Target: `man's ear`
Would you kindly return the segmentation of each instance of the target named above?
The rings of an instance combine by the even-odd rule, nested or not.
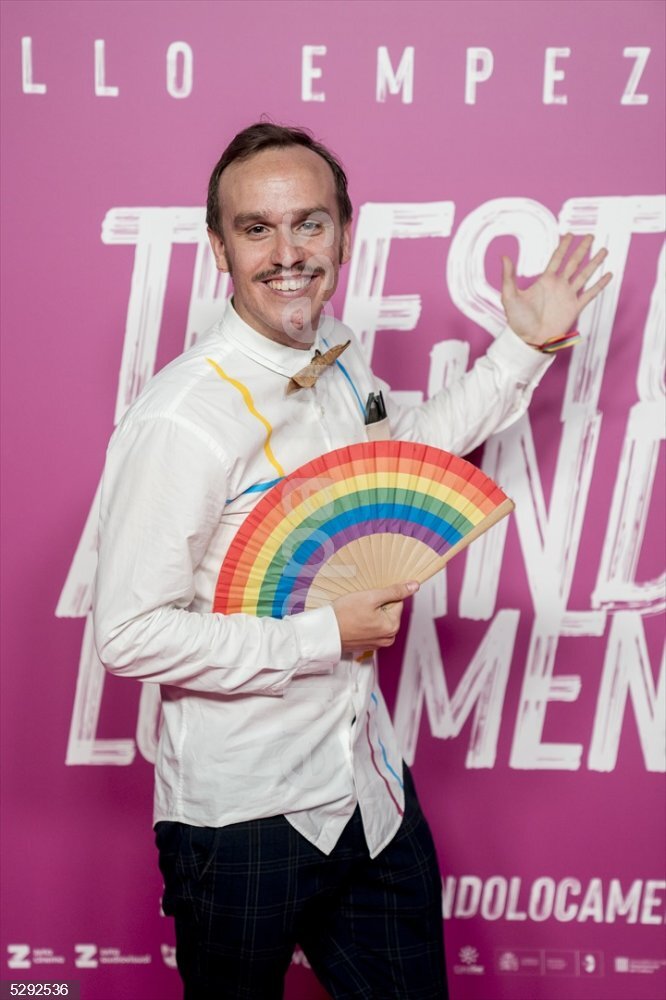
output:
[[[227,257],[223,240],[218,233],[208,227],[207,231],[210,244],[215,258],[217,269],[228,274],[231,270]]]
[[[351,254],[351,234],[352,222],[351,220],[342,227],[342,235],[340,255],[340,263],[345,264],[350,260]]]

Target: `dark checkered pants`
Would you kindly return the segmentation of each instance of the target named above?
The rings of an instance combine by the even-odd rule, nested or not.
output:
[[[317,976],[332,997],[368,1000],[444,1000],[447,996],[442,935],[441,884],[433,841],[417,799],[409,772],[405,767],[406,815],[396,836],[374,860],[368,854],[358,808],[330,856],[325,855],[294,830],[283,817],[244,822],[216,829],[165,822],[156,824],[156,837],[165,884],[163,911],[175,917],[178,967],[185,985],[185,1000],[279,1000],[283,995],[283,981],[295,944],[300,944]]]

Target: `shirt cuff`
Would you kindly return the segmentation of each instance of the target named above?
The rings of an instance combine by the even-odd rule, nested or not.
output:
[[[514,375],[529,382],[536,377],[540,377],[552,363],[554,359],[553,354],[545,354],[525,343],[510,327],[506,326],[488,350],[487,355],[504,367],[509,369]]]
[[[342,653],[340,635],[336,615],[331,605],[311,610],[292,616],[290,620],[295,630],[300,655],[297,674],[311,674],[330,673],[336,664],[340,661]]]

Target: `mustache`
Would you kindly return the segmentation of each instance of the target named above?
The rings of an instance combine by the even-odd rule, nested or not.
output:
[[[326,275],[325,269],[319,266],[311,268],[304,264],[295,266],[286,271],[282,268],[278,267],[260,272],[255,276],[253,280],[259,282],[278,279],[286,279],[301,276],[309,277]]]

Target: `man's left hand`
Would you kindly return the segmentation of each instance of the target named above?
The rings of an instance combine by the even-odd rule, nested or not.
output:
[[[580,313],[610,282],[612,274],[605,274],[586,291],[584,286],[608,255],[605,249],[600,250],[585,265],[581,266],[592,245],[593,238],[590,234],[582,239],[563,265],[573,239],[572,234],[566,234],[560,241],[543,274],[523,291],[516,286],[514,265],[510,258],[503,256],[502,302],[510,328],[529,345],[539,349],[549,340],[564,336],[575,324]]]

